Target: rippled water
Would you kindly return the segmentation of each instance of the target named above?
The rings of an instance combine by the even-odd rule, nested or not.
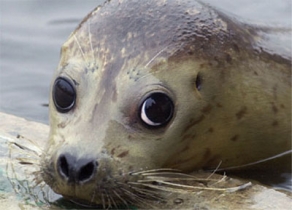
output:
[[[44,105],[48,104],[49,86],[52,75],[58,63],[60,47],[84,16],[98,5],[104,1],[100,0],[59,0],[51,1],[29,0],[0,0],[0,111],[12,114],[36,121],[48,124],[48,108]],[[235,14],[239,17],[247,20],[251,23],[274,25],[279,25],[291,27],[291,0],[285,0],[270,1],[262,0],[239,0],[235,1],[231,0],[204,0],[228,13]],[[288,182],[281,183],[284,187],[291,186],[289,177],[292,174],[283,174],[283,176],[288,176]]]

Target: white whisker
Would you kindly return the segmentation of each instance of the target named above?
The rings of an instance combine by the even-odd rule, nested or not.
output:
[[[84,60],[85,62],[86,60],[85,55],[78,40],[75,34],[74,33],[74,38],[76,42],[81,53]]]
[[[287,155],[291,154],[292,152],[292,150],[288,150],[288,151],[283,152],[279,154],[272,156],[268,158],[267,158],[254,162],[242,165],[230,167],[218,169],[217,171],[227,170],[240,168],[254,165],[265,162],[271,160]]]
[[[135,172],[131,172],[130,175],[143,175],[148,173],[157,172],[169,172],[167,171],[172,172],[176,171],[179,172],[179,170],[168,168],[162,168],[160,169],[154,169],[139,171]]]
[[[133,187],[132,185],[131,189],[135,190],[138,193],[142,195],[146,196],[151,199],[156,200],[164,200],[158,192],[153,190],[149,190],[137,187]]]
[[[92,58],[94,62],[95,55],[94,57],[94,53],[92,41],[91,27],[91,23],[90,18],[88,22],[88,27],[89,41],[91,49],[92,54]]]
[[[149,206],[152,208],[156,208],[148,202],[147,202],[148,200],[134,193],[123,188],[122,189],[125,193],[126,194],[130,197],[131,200],[132,198],[133,202],[131,203],[135,204],[133,203],[137,203],[137,201],[144,205]]]
[[[152,177],[157,176],[155,177],[164,176],[168,176],[166,175],[174,176],[178,178],[185,177],[194,179],[198,179],[195,176],[187,174],[181,173],[180,173],[177,171],[174,171],[170,172],[156,172],[148,173],[150,172],[143,173],[143,176]]]
[[[145,66],[146,68],[149,64],[150,66],[150,62],[151,63],[164,51],[166,51],[164,50],[168,47],[166,47],[161,50],[151,59],[150,60]]]
[[[105,193],[105,194],[107,198],[107,209],[113,208],[112,207],[110,196],[107,192],[106,190]]]
[[[159,184],[163,184],[167,186],[160,185],[156,185],[143,183],[130,183],[132,184],[141,185],[147,187],[164,191],[173,192],[183,193],[192,192],[195,190],[203,190],[218,191],[229,192],[233,192],[244,189],[251,186],[252,185],[251,182],[249,182],[245,184],[239,186],[226,188],[220,188],[202,187],[188,185],[178,184],[168,182],[160,181],[155,181]]]
[[[207,178],[208,179],[212,177],[219,168],[222,163],[222,161],[220,161],[216,168]]]

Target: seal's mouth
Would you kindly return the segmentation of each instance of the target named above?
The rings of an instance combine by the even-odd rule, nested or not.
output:
[[[123,209],[132,209],[132,207],[155,208],[155,205],[167,202],[167,194],[172,193],[181,193],[192,192],[200,190],[209,190],[227,192],[231,192],[243,189],[250,186],[250,182],[241,186],[231,187],[226,187],[226,185],[220,186],[215,186],[218,184],[228,180],[226,176],[220,180],[211,178],[212,174],[204,174],[196,176],[183,173],[177,170],[169,169],[154,169],[152,170],[147,170],[123,174],[123,179],[127,179],[127,181],[122,181],[121,177],[115,177],[107,184],[103,183],[102,185],[94,184],[94,187],[87,188],[83,185],[70,185],[66,186],[61,189],[59,188],[58,192],[66,199],[78,206],[82,208]],[[74,189],[74,193],[72,194],[73,189]]]

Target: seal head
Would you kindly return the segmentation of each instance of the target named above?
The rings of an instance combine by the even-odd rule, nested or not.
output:
[[[164,174],[170,169],[176,169],[187,172],[202,168],[216,168],[221,161],[221,167],[231,167],[254,162],[289,150],[290,145],[291,95],[290,71],[291,63],[288,59],[262,51],[256,50],[255,29],[242,27],[239,23],[208,7],[194,1],[165,0],[133,1],[121,0],[108,2],[103,6],[97,8],[86,17],[72,34],[62,47],[60,63],[53,78],[50,101],[50,134],[48,143],[43,155],[43,177],[55,192],[83,204],[134,203],[145,203],[145,199],[152,199],[156,197],[150,190],[154,180],[146,180],[146,175],[151,173]]]

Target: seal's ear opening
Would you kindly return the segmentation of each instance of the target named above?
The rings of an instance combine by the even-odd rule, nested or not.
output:
[[[151,94],[142,102],[142,103],[140,107],[140,112],[139,113],[141,121],[142,119],[143,124],[149,127],[156,128],[163,126],[164,126],[172,119],[174,111],[174,105],[172,101],[169,96],[164,93],[159,92],[155,92]]]
[[[196,81],[195,82],[197,90],[199,90],[200,91],[202,87],[202,78],[200,74],[197,74]]]
[[[58,112],[62,113],[66,113],[70,111],[74,107],[76,100],[76,91],[72,83],[66,78],[62,77],[58,77],[55,81],[53,86],[52,95],[53,101],[56,108]]]

